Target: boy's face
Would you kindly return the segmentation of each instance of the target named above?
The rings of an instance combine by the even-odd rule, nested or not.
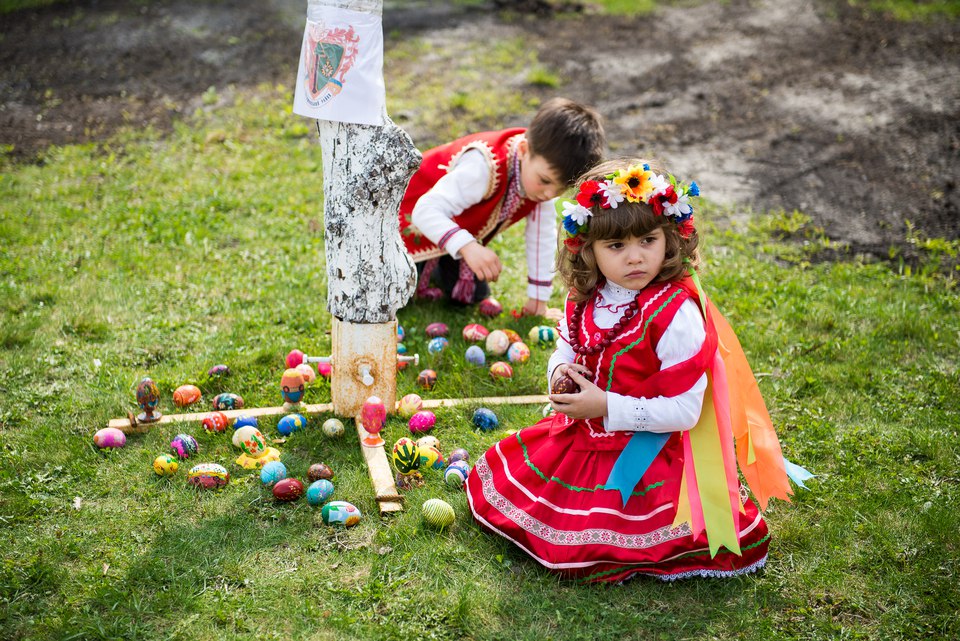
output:
[[[557,172],[543,157],[533,154],[529,149],[526,140],[522,140],[519,145],[520,161],[520,184],[527,198],[538,202],[542,202],[558,196],[565,190],[565,186],[560,179]]]

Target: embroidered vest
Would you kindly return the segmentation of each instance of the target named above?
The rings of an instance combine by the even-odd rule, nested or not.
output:
[[[609,346],[597,354],[577,355],[576,362],[585,366],[593,372],[593,382],[603,390],[634,397],[654,397],[662,395],[673,395],[691,387],[706,369],[693,359],[670,368],[674,375],[669,389],[664,389],[662,376],[658,376],[662,364],[655,350],[659,341],[682,304],[692,295],[689,289],[678,283],[655,283],[646,288],[637,295],[638,311]],[[573,446],[575,450],[623,449],[633,432],[605,432],[602,417],[579,421],[578,437]],[[593,321],[595,297],[587,303],[581,318],[579,341],[582,346],[596,345],[605,335],[607,330],[598,328]],[[568,300],[565,311],[569,328],[575,304]],[[566,424],[574,421],[567,419]]]
[[[522,199],[516,211],[504,221],[498,221],[508,187],[508,172],[513,162],[516,151],[516,139],[524,133],[524,129],[516,128],[504,130],[474,134],[434,148],[424,153],[420,167],[409,182],[399,210],[399,225],[401,236],[408,252],[415,262],[422,262],[442,255],[446,252],[420,233],[411,220],[413,209],[419,199],[437,183],[458,160],[461,154],[470,149],[477,149],[484,155],[490,168],[490,180],[482,200],[454,217],[453,221],[461,228],[469,232],[480,242],[485,245],[495,236],[531,213],[538,203],[528,199]]]

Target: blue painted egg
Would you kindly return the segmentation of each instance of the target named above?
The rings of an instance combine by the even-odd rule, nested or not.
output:
[[[231,393],[222,393],[213,398],[212,405],[213,410],[218,411],[241,409],[244,405],[244,401],[239,395]]]
[[[474,425],[484,431],[491,431],[499,426],[499,422],[498,418],[494,412],[487,408],[479,408],[474,412],[472,420]]]
[[[332,501],[323,506],[321,516],[323,523],[327,525],[342,525],[348,527],[355,525],[361,520],[362,515],[359,509],[350,503],[343,501]]]
[[[397,346],[397,354],[406,354],[407,352],[407,347],[402,343],[398,343]]]
[[[329,480],[323,478],[312,483],[307,489],[306,496],[308,503],[312,506],[317,506],[322,504],[328,500],[332,495],[334,491],[334,484]]]
[[[485,366],[485,353],[483,349],[476,345],[472,345],[465,351],[465,357],[468,363],[479,366]]]
[[[256,417],[247,415],[242,415],[237,417],[234,421],[232,426],[235,431],[242,427],[249,426],[256,428],[258,428],[258,420]]]
[[[263,466],[260,475],[261,482],[268,487],[272,486],[287,477],[287,468],[281,461],[270,461]]]
[[[428,352],[432,354],[437,354],[441,352],[446,349],[448,345],[448,341],[445,337],[441,336],[436,337],[431,339],[428,344]]]
[[[464,461],[457,461],[450,464],[447,468],[444,474],[444,479],[447,484],[456,487],[462,487],[468,477],[470,470],[469,465]]]
[[[403,327],[399,325],[398,324],[397,331],[397,335],[396,339],[398,343],[402,342],[404,340],[405,336],[405,331]]]
[[[299,414],[291,414],[282,417],[278,423],[277,428],[278,432],[283,436],[287,436],[296,431],[306,426],[307,422],[305,417]]]

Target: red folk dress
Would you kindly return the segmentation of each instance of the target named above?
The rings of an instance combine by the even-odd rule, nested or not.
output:
[[[564,576],[585,581],[621,581],[639,573],[670,580],[693,576],[731,576],[754,571],[765,564],[769,531],[756,505],[740,491],[743,509],[736,524],[741,550],[740,556],[722,547],[712,559],[705,533],[694,536],[689,522],[675,523],[684,464],[684,449],[680,432],[672,433],[624,505],[619,490],[606,486],[612,468],[633,432],[605,432],[602,419],[573,420],[559,412],[497,443],[478,460],[465,484],[469,505],[476,520],[483,527],[511,541],[544,566]],[[636,397],[670,396],[689,388],[707,369],[710,353],[716,353],[716,331],[698,356],[664,371],[670,375],[661,374],[655,347],[682,303],[692,296],[697,301],[696,291],[688,282],[652,284],[638,294],[638,311],[608,347],[593,355],[578,355],[576,360],[594,372],[593,381],[602,389]],[[607,333],[593,324],[594,300],[589,301],[582,315],[579,339],[583,346],[595,345]],[[568,303],[566,313],[570,330],[573,304]]]

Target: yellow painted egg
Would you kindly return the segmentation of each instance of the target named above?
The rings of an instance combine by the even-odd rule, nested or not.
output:
[[[422,408],[422,399],[418,394],[412,393],[403,396],[399,404],[398,411],[401,416],[408,418],[412,416]]]
[[[448,527],[454,523],[456,516],[454,510],[451,505],[441,499],[433,498],[424,502],[422,506],[422,514],[425,523],[430,526],[442,529]]]
[[[156,457],[153,462],[153,469],[158,476],[172,476],[177,472],[179,465],[175,457],[168,454],[163,454]]]
[[[403,437],[396,442],[393,448],[393,461],[396,468],[401,474],[408,474],[417,470],[420,464],[420,453],[417,445],[411,438]]]

